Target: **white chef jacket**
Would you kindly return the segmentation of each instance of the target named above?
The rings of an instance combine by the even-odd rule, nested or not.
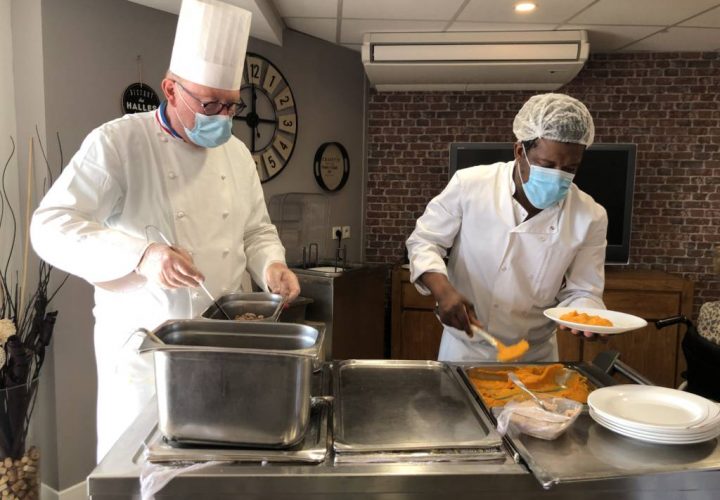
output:
[[[433,199],[417,222],[415,230],[407,241],[411,278],[420,292],[427,295],[431,292],[417,280],[423,273],[431,271],[445,274],[456,289],[473,303],[478,318],[487,331],[504,343],[511,344],[524,338],[531,344],[524,361],[557,361],[557,349],[554,337],[555,324],[542,314],[547,307],[564,306],[606,308],[602,301],[607,222],[605,209],[573,184],[564,200],[525,221],[517,223],[513,207],[514,184],[512,180],[514,161],[462,169],[455,174],[443,192]],[[448,361],[494,361],[496,351],[477,336],[469,340],[465,332],[445,325],[438,359]],[[451,247],[448,263],[443,260]]]
[[[207,288],[215,296],[238,290],[246,267],[257,284],[265,287],[265,269],[273,262],[284,262],[284,250],[269,219],[254,161],[246,147],[235,136],[222,146],[208,149],[192,146],[162,129],[154,111],[123,116],[92,131],[42,201],[33,216],[31,228],[32,243],[39,256],[50,264],[93,283],[115,280],[134,271],[150,241],[162,242],[156,230],[146,231],[146,225],[154,225],[175,244],[190,252],[197,267],[205,275]],[[154,394],[153,357],[137,355],[128,339],[137,328],[153,329],[165,320],[198,317],[211,301],[196,289],[166,290],[152,283],[123,294],[95,287],[95,346],[98,375],[98,460],[103,456]]]

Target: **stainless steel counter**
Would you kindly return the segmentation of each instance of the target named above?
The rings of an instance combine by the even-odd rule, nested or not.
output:
[[[547,463],[553,464],[570,480],[545,489],[525,465],[514,461],[515,451],[508,447],[504,459],[479,462],[465,462],[358,464],[335,464],[330,453],[325,461],[319,465],[259,464],[227,464],[176,477],[156,497],[206,499],[226,498],[269,499],[381,499],[385,500],[450,498],[455,500],[487,498],[520,500],[541,498],[556,499],[713,499],[720,498],[720,470],[696,470],[720,467],[720,446],[716,440],[698,445],[676,447],[640,444],[605,431],[583,414],[569,435],[556,442],[538,442],[533,444],[534,452]],[[153,401],[88,477],[88,494],[94,499],[139,498],[139,476],[145,464],[142,444],[157,424],[156,406]],[[586,480],[576,481],[568,471],[578,470]],[[643,474],[629,477],[607,477],[627,474],[633,468]],[[578,460],[572,457],[579,447],[583,449]],[[601,471],[612,470],[609,475]]]

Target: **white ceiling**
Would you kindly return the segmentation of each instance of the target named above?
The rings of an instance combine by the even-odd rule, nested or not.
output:
[[[236,5],[252,12],[251,33],[252,36],[278,45],[282,45],[282,36],[283,24],[276,12],[271,0],[222,0],[228,3]],[[182,0],[129,0],[129,1],[175,14],[179,13]]]
[[[720,0],[536,0],[537,10],[527,14],[516,13],[513,8],[517,0],[224,0],[253,11],[252,35],[275,44],[282,44],[282,26],[356,50],[360,49],[363,34],[369,32],[515,31],[538,30],[583,29],[588,30],[591,52],[638,51],[720,51]],[[178,13],[181,0],[129,0],[173,13]]]
[[[515,0],[268,0],[273,3],[284,24],[291,29],[359,50],[363,33],[371,32],[515,31],[534,30],[583,29],[588,30],[591,52],[636,51],[720,51],[720,0],[536,0],[537,10],[528,14],[519,14],[514,11]]]

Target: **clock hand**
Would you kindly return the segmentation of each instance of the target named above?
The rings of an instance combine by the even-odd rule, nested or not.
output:
[[[258,123],[247,122],[253,128],[255,133],[251,133],[251,151],[256,153],[256,133],[259,139],[258,127]],[[257,97],[255,85],[251,85],[251,93],[252,97],[251,102],[251,113],[256,116],[256,111]]]

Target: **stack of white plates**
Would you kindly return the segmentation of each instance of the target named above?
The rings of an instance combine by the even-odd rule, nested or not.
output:
[[[636,385],[617,385],[594,390],[587,399],[591,418],[604,427],[622,435],[643,441],[664,444],[688,444],[704,442],[720,435],[720,405],[697,395],[663,387]]]

